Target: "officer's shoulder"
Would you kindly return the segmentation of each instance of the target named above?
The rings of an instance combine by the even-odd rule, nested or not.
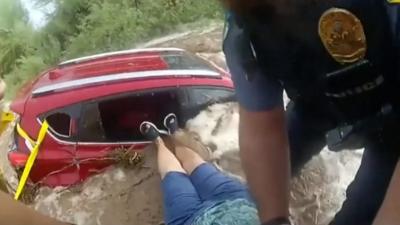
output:
[[[397,27],[396,23],[397,24],[400,18],[400,0],[380,0],[385,2],[387,13],[391,24]]]
[[[385,1],[390,4],[396,5],[400,5],[400,0],[382,0]]]
[[[396,21],[399,16],[400,18],[399,10],[400,12],[400,0],[380,0],[383,1],[389,14],[389,16],[396,18]]]

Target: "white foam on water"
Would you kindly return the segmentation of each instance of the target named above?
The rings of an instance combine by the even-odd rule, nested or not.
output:
[[[82,211],[78,212],[76,212],[75,215],[75,221],[78,225],[82,225],[86,224],[92,219],[94,219],[90,217],[93,216],[89,213]],[[96,219],[96,223],[99,224],[97,220]]]
[[[212,145],[216,146],[216,150],[214,152],[216,156],[220,156],[224,153],[233,150],[238,149],[238,131],[239,117],[237,105],[236,103],[229,103],[225,104],[218,104],[210,106],[208,109],[202,112],[195,118],[187,122],[187,130],[194,133],[198,134],[201,139],[201,142],[208,146]]]
[[[296,224],[307,224],[324,225],[329,223],[340,208],[345,198],[345,190],[354,178],[355,174],[359,167],[361,161],[362,151],[345,151],[338,153],[332,152],[324,149],[321,153],[313,158],[305,167],[300,175],[293,179],[291,198],[291,213]],[[225,154],[229,154],[231,164],[240,162],[239,156],[238,137],[238,106],[234,103],[213,105],[193,119],[187,123],[187,129],[199,135],[201,141],[207,145],[213,145],[218,147],[215,151],[220,158],[224,158]],[[243,174],[240,167],[231,165],[226,168],[231,172],[238,175]],[[236,156],[231,154],[236,151]]]
[[[118,181],[124,181],[126,179],[126,175],[123,170],[119,169],[117,170],[116,170],[114,175],[113,178]]]

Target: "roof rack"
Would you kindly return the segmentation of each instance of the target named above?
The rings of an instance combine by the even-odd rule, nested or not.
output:
[[[119,51],[112,52],[99,54],[94,55],[90,56],[82,57],[65,61],[59,64],[58,66],[66,66],[66,65],[82,63],[88,61],[106,57],[122,55],[138,53],[153,52],[167,52],[171,51],[180,52],[185,50],[178,48],[145,48],[143,49],[135,49]]]
[[[38,88],[32,92],[33,97],[43,96],[55,92],[60,92],[74,90],[80,88],[87,87],[96,86],[109,83],[114,83],[134,80],[139,79],[151,78],[174,77],[203,77],[220,78],[220,74],[214,71],[208,70],[156,70],[154,71],[148,71],[134,72],[114,74],[86,78],[69,81],[53,84],[48,85]]]

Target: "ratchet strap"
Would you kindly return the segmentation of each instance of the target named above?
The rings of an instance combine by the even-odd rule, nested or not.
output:
[[[17,132],[20,136],[31,144],[31,146],[35,146],[36,142],[31,138],[30,137],[21,127],[20,124],[17,124]]]
[[[25,187],[28,178],[35,161],[39,151],[40,146],[42,143],[45,137],[48,130],[49,126],[47,121],[44,121],[40,129],[37,141],[33,141],[25,131],[21,128],[19,124],[17,126],[17,130],[18,134],[26,140],[28,141],[34,146],[30,154],[21,177],[17,190],[15,194],[14,199],[17,200],[19,199]]]

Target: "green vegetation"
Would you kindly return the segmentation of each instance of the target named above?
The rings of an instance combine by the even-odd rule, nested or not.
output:
[[[0,0],[0,76],[4,78],[8,85],[8,97],[12,97],[23,82],[37,75],[41,71],[49,67],[56,65],[59,61],[70,58],[108,51],[120,50],[134,47],[138,43],[171,32],[179,25],[193,22],[203,19],[223,18],[217,1],[183,0],[46,0],[32,0],[39,6],[45,6],[51,4],[56,9],[48,14],[48,21],[45,26],[35,30],[29,22],[26,11],[19,0]]]

